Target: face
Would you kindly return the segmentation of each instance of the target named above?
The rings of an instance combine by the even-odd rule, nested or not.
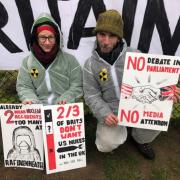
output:
[[[107,32],[98,32],[96,36],[97,37],[97,41],[99,45],[100,49],[102,53],[110,53],[117,44],[119,42],[119,38],[117,36]]]
[[[54,47],[56,42],[55,35],[51,32],[47,30],[45,30],[41,31],[38,35],[38,42],[39,46],[43,49],[44,52],[50,52],[53,48]]]
[[[33,146],[32,145],[30,137],[27,135],[19,135],[21,136],[17,136],[16,143],[18,147],[22,150],[26,150],[30,148],[29,147]]]

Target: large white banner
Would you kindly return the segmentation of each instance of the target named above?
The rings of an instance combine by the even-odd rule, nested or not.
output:
[[[87,0],[15,0],[0,0],[0,69],[5,70],[18,69],[23,58],[29,54],[28,43],[31,27],[34,20],[41,12],[48,12],[53,16],[60,26],[64,37],[64,50],[73,54],[77,58],[81,65],[83,65],[85,61],[91,54],[94,43],[95,37],[92,33],[92,29],[95,27],[97,18],[99,13],[108,9],[116,9],[121,13],[125,23],[124,30],[124,36],[130,46],[137,48],[146,53],[148,52],[157,54],[176,55],[180,55],[180,48],[179,44],[180,40],[180,0],[152,0],[154,1],[146,0],[140,0],[136,1],[132,0],[99,0],[97,1]]]

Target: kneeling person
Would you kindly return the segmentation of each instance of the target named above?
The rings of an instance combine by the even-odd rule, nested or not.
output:
[[[30,45],[30,55],[24,59],[20,68],[17,80],[16,88],[20,99],[24,104],[41,103],[46,105],[49,104],[59,104],[72,103],[82,96],[82,71],[80,66],[78,62],[75,57],[67,53],[62,50],[62,34],[58,25],[50,15],[43,13],[36,19],[32,27]]]
[[[115,149],[126,141],[127,137],[127,128],[123,126],[118,126],[118,121],[117,117],[122,79],[123,75],[126,52],[138,52],[138,50],[133,49],[127,46],[125,39],[123,39],[123,21],[120,14],[115,10],[108,10],[108,11],[101,13],[98,18],[96,26],[94,30],[96,37],[95,47],[93,51],[92,55],[85,63],[83,71],[83,85],[85,101],[92,111],[98,120],[98,123],[96,133],[96,145],[99,151],[106,152],[110,152]],[[135,143],[137,147],[140,151],[145,157],[150,159],[154,159],[155,154],[149,143],[153,141],[157,136],[160,132],[159,131],[149,130],[144,129],[132,128],[132,132],[131,134]]]

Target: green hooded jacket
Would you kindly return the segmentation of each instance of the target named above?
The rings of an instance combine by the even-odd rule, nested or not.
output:
[[[82,72],[81,67],[75,57],[67,53],[62,50],[62,44],[63,40],[62,38],[62,34],[58,25],[50,15],[43,13],[36,19],[32,27],[31,32],[33,37],[34,28],[39,24],[47,22],[53,23],[53,24],[58,30],[58,38],[57,42],[59,43],[59,51],[56,57],[52,63],[51,63],[47,69],[37,60],[33,53],[32,48],[28,57],[24,58],[18,74],[16,87],[19,97],[22,102],[27,101],[31,101],[34,103],[41,103],[46,105],[49,104],[56,104],[61,101],[65,101],[68,103],[72,103],[74,102],[83,95],[82,90]],[[31,42],[29,47],[31,48]]]

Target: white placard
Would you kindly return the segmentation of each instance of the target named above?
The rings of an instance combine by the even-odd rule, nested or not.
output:
[[[47,174],[79,168],[86,166],[86,156],[85,137],[84,120],[84,116],[83,103],[71,103],[73,104],[60,105],[56,105],[44,106],[44,113],[43,130],[44,144],[46,163],[46,172]]]
[[[5,167],[19,167],[39,169],[41,170],[44,169],[44,162],[43,143],[42,124],[41,105],[32,105],[12,104],[0,104],[1,123],[4,155],[4,161]]]
[[[121,96],[120,100],[118,117],[119,119],[119,125],[141,128],[154,130],[167,131],[171,114],[173,102],[173,97],[175,89],[175,85],[177,84],[180,72],[180,57],[174,56],[157,55],[140,53],[127,53],[125,62],[123,78],[121,90]]]

